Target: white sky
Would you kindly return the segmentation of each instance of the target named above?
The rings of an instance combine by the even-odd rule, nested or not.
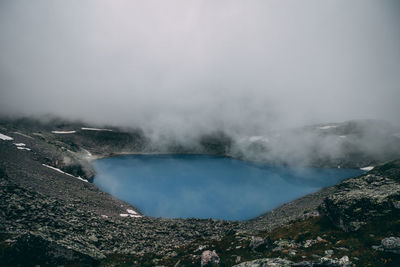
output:
[[[95,122],[179,131],[199,131],[219,128],[258,131],[279,125],[290,126],[316,122],[325,122],[364,118],[383,119],[399,124],[400,74],[400,1],[339,0],[287,1],[210,1],[171,0],[167,1],[93,1],[27,1],[3,0],[0,4],[0,114],[32,115],[53,114]]]

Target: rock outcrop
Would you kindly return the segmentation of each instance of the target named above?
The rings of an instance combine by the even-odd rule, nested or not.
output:
[[[237,265],[234,266],[237,267],[279,267],[277,266],[284,267],[288,267],[292,266],[293,262],[285,259],[279,258],[265,258],[263,259],[259,259],[251,261],[241,263]]]
[[[337,190],[332,194],[326,197],[323,203],[320,207],[321,212],[329,218],[332,222],[346,231],[356,231],[367,222],[387,215],[393,212],[397,212],[400,207],[400,161],[395,161],[377,167],[365,175],[345,180],[334,188]]]
[[[256,251],[265,251],[272,243],[269,237],[264,238],[256,236],[253,236],[250,242],[249,247],[251,250]]]
[[[343,256],[343,257],[339,259],[335,258],[322,258],[318,261],[305,261],[296,263],[292,261],[286,259],[278,258],[269,258],[259,259],[251,261],[240,263],[242,264],[235,265],[235,267],[309,267],[320,266],[343,267],[348,267],[352,266],[347,256]]]
[[[298,238],[300,230],[292,235],[271,240],[267,237],[274,229],[292,226],[294,222],[318,221],[326,218],[346,231],[353,231],[372,220],[391,217],[398,221],[400,205],[400,161],[391,162],[377,167],[365,175],[349,179],[334,187],[329,187],[285,204],[270,212],[245,222],[230,222],[214,220],[153,218],[144,216],[137,218],[129,217],[128,210],[137,210],[132,206],[101,191],[95,185],[80,178],[90,180],[94,174],[90,161],[98,157],[129,152],[158,151],[148,146],[148,139],[139,131],[128,132],[85,130],[78,124],[44,125],[27,121],[0,123],[1,132],[15,141],[0,141],[0,266],[31,265],[38,264],[45,266],[67,265],[92,266],[116,261],[138,265],[154,265],[161,264],[183,266],[198,264],[224,265],[228,261],[230,266],[246,259],[264,258],[244,263],[237,266],[349,266],[350,260],[343,251],[353,259],[358,260],[344,247],[334,247],[340,240],[325,241],[317,232],[312,238],[303,232],[304,238]],[[174,145],[173,152],[205,152],[225,155],[231,153],[232,140],[227,136],[218,133],[199,140],[201,147],[194,151]],[[378,253],[390,253],[388,258],[398,256],[399,239],[391,229],[372,242],[381,245],[369,250]],[[324,135],[343,135],[348,130],[341,132],[340,127],[322,126],[316,129]],[[343,166],[356,167],[375,162],[369,156],[359,161],[350,157]],[[314,249],[321,249],[316,255],[303,253]],[[25,150],[17,149],[18,143],[24,143]],[[52,133],[55,128],[59,132],[74,132],[70,134]],[[224,250],[220,249],[218,242],[223,242]],[[358,140],[354,133],[350,140]],[[188,253],[191,245],[197,247]],[[330,223],[330,227],[339,230]]]
[[[379,246],[373,246],[374,249],[381,251],[397,254],[400,254],[400,238],[398,237],[387,237],[389,238],[385,238],[381,241],[381,245]]]
[[[219,266],[220,260],[220,259],[218,255],[215,251],[216,250],[211,251],[209,250],[205,250],[207,251],[203,251],[201,257],[201,266],[208,267],[212,267]]]

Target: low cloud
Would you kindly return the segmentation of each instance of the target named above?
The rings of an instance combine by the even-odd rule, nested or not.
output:
[[[0,2],[0,113],[4,115],[33,115],[38,117],[49,114],[96,123],[144,128],[149,135],[194,136],[201,132],[220,130],[236,133],[257,135],[274,128],[291,127],[318,122],[342,121],[352,119],[383,119],[399,124],[400,74],[400,26],[399,5],[397,1],[234,1],[105,1],[17,1],[5,0]]]

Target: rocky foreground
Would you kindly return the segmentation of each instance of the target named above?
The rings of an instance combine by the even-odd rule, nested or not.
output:
[[[120,153],[151,151],[150,141],[138,130],[127,130],[91,128],[79,123],[53,122],[45,124],[30,120],[8,121],[0,123],[0,218],[0,266],[153,266],[157,265],[172,266],[233,266],[306,266],[400,266],[400,160],[383,163],[364,175],[346,180],[336,186],[328,188],[286,204],[253,220],[242,222],[231,222],[216,220],[151,218],[143,215],[135,208],[99,190],[91,181],[95,174],[90,162],[95,158]],[[229,154],[229,143],[223,135],[205,137],[195,151],[219,154]],[[173,147],[172,152],[186,152],[189,148]],[[363,157],[363,164],[379,160]],[[352,164],[346,153],[345,162]]]

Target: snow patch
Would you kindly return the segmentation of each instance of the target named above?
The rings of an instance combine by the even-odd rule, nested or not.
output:
[[[52,131],[52,133],[57,134],[72,134],[77,132],[74,130],[70,131]]]
[[[72,176],[84,182],[88,182],[89,181],[85,179],[80,177],[79,175],[78,177]]]
[[[120,214],[121,217],[127,217],[136,218],[140,218],[143,217],[133,210],[131,209],[127,209],[127,212],[129,213]]]
[[[92,128],[82,127],[81,130],[96,131],[114,131],[110,129],[98,128]]]
[[[82,150],[85,151],[87,155],[85,156],[88,160],[92,160],[96,158],[87,150],[85,149]]]
[[[131,209],[127,209],[126,211],[130,214],[137,214],[137,212]]]
[[[0,133],[0,139],[5,141],[9,141],[14,139],[13,138],[6,135]]]
[[[325,125],[327,126],[322,126],[318,127],[319,129],[324,130],[338,127],[334,125]]]
[[[22,143],[14,143],[15,146],[19,147],[26,146],[26,144]]]
[[[18,146],[17,145],[17,149],[21,150],[25,150],[30,151],[32,150],[29,148]]]
[[[375,168],[372,166],[368,166],[366,167],[360,168],[360,170],[366,171],[370,171]]]
[[[88,182],[88,180],[82,178],[78,176],[79,177],[74,176],[59,169],[45,164],[41,164],[46,167],[54,170],[61,173],[65,174],[69,176],[80,180],[86,182]]]

